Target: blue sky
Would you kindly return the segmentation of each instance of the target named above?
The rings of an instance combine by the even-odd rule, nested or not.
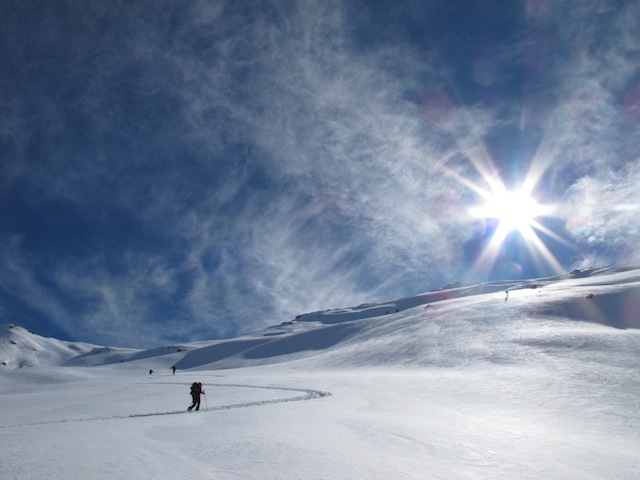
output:
[[[0,10],[0,323],[18,323],[37,333],[66,339],[133,347],[234,336],[287,320],[300,313],[396,299],[457,282],[539,277],[590,266],[640,264],[640,4],[633,1],[461,1],[130,1],[91,2],[2,0]],[[471,214],[500,190],[523,191],[544,208],[510,231],[499,218]]]

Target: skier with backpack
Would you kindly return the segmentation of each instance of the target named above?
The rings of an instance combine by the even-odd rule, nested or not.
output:
[[[190,392],[192,399],[192,404],[188,407],[188,411],[191,411],[195,406],[195,410],[200,410],[200,396],[206,394],[203,388],[202,383],[198,382],[194,382],[191,386]]]

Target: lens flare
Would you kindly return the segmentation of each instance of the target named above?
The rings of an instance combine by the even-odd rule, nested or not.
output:
[[[492,194],[485,205],[469,209],[469,213],[473,216],[479,218],[492,218],[497,219],[500,223],[500,229],[505,230],[507,234],[515,229],[522,232],[532,225],[537,217],[545,215],[549,212],[550,208],[546,206],[539,205],[536,200],[523,191],[510,192],[506,190]]]
[[[469,209],[469,214],[476,219],[497,222],[497,227],[492,231],[490,239],[483,244],[481,252],[475,259],[472,276],[484,278],[490,275],[512,238],[511,234],[517,234],[521,239],[525,254],[538,271],[560,273],[565,270],[542,239],[551,239],[571,249],[575,248],[567,240],[543,224],[539,219],[543,217],[551,217],[557,215],[556,206],[542,204],[537,201],[533,194],[549,165],[550,159],[542,155],[534,155],[531,165],[527,173],[522,179],[520,188],[510,191],[504,183],[485,145],[481,142],[472,146],[468,145],[461,146],[461,150],[479,173],[486,187],[477,184],[447,166],[440,166],[441,171],[475,193],[482,199],[482,203]]]

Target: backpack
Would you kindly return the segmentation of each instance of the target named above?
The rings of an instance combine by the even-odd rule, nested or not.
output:
[[[197,382],[194,382],[191,387],[190,393],[193,395],[200,393],[200,388]]]

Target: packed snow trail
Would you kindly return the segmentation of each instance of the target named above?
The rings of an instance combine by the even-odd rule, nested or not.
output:
[[[333,395],[329,392],[311,389],[278,387],[274,387],[240,384],[208,384],[208,387],[219,387],[244,388],[270,390],[304,393],[301,395],[276,399],[264,400],[223,405],[201,409],[200,412],[211,412],[284,403],[297,402],[327,397]],[[55,420],[50,421],[4,425],[0,425],[0,429],[14,428],[82,422],[112,420],[186,414],[195,414],[185,409],[159,412],[137,413],[130,414],[101,416],[97,417],[65,419]],[[176,383],[164,382],[149,382],[157,384],[167,384],[176,385]]]

